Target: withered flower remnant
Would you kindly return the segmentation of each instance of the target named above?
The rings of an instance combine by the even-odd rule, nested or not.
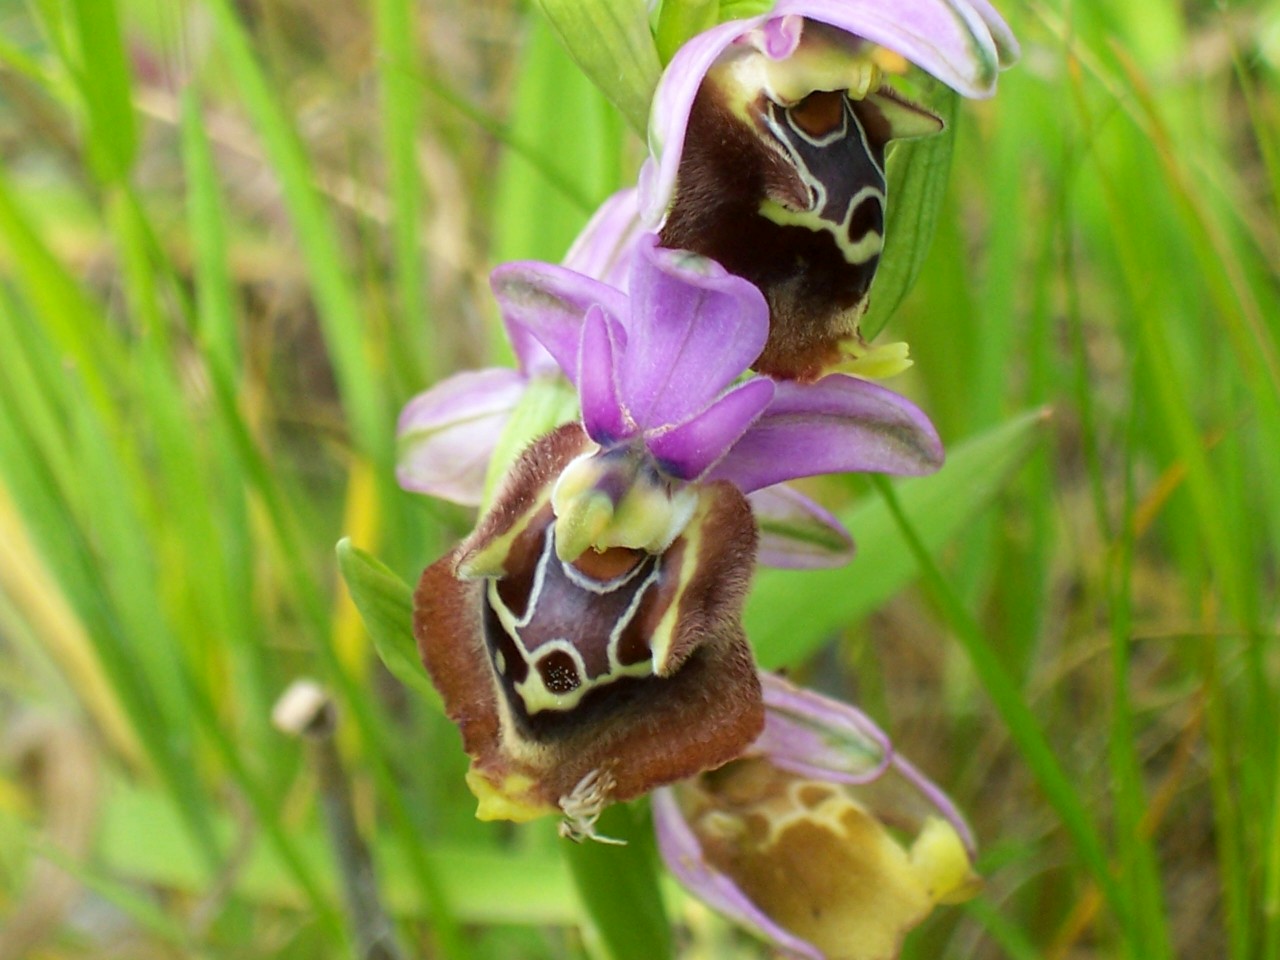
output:
[[[855,708],[795,687],[767,673],[762,678],[766,707],[766,731],[741,759],[655,794],[653,805],[660,850],[669,868],[693,894],[768,940],[788,955],[816,960],[889,960],[897,955],[903,936],[938,904],[963,901],[976,893],[981,883],[972,868],[974,848],[969,828],[948,798],[894,750],[887,736]]]

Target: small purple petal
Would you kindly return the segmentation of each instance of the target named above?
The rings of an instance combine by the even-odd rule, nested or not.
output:
[[[398,445],[397,480],[403,488],[466,505],[480,504],[487,467],[504,425],[526,389],[526,379],[514,369],[494,368],[457,374],[412,399],[403,410],[397,427]]]
[[[563,267],[534,261],[523,261],[503,264],[493,270],[490,281],[512,341],[518,348],[523,337],[531,337],[548,351],[562,371],[571,379],[576,376],[582,320],[589,308],[597,304],[616,317],[626,316],[627,296],[616,288]]]
[[[633,187],[615,193],[602,204],[576,239],[562,262],[565,267],[625,291],[627,286],[631,258],[640,230],[637,189]]]
[[[808,960],[824,960],[822,953],[809,943],[795,936],[776,924],[754,904],[730,878],[712,867],[704,858],[700,843],[680,810],[672,788],[662,788],[651,794],[651,807],[659,850],[667,867],[682,885],[701,900],[730,919],[754,931],[783,950]]]
[[[943,451],[935,429],[922,412],[904,397],[877,385],[846,375],[832,374],[813,384],[779,381],[773,403],[712,472],[709,479],[727,479],[746,492],[804,476],[853,471],[914,475],[932,472],[942,464]]]
[[[1007,42],[1013,39],[1000,17],[990,8],[980,12],[967,0],[896,0],[892,5],[880,0],[778,0],[772,13],[776,16],[791,13],[830,25],[894,51],[966,97],[981,98],[993,96],[999,67],[1016,55],[1016,43],[1011,51]],[[995,32],[992,27],[997,24],[1004,29]]]
[[[793,685],[775,674],[761,671],[761,680],[766,708],[766,728],[749,750],[750,754],[765,757],[774,765],[791,773],[824,781],[853,785],[865,784],[880,778],[890,766],[893,749],[889,738],[869,717],[850,705]]]
[[[803,29],[803,17],[798,15],[775,16],[766,21],[760,28],[745,39],[771,59],[779,61],[792,55],[799,44]]]
[[[757,562],[766,566],[793,569],[816,569],[843,566],[854,556],[854,543],[849,533],[834,515],[809,498],[783,483],[752,492],[748,498],[757,520],[760,537],[757,550]]]
[[[719,461],[759,417],[774,395],[774,383],[766,377],[756,377],[726,393],[701,412],[678,426],[646,435],[645,442],[650,452],[671,474],[686,480],[696,480]]]
[[[660,248],[655,234],[639,240],[630,285],[632,303],[627,322],[628,346],[620,378],[623,401],[641,429],[653,429],[682,422],[707,406],[747,368],[763,350],[768,334],[769,310],[762,293],[752,283],[730,274],[714,262],[687,252]]]
[[[634,433],[634,426],[629,424],[618,395],[616,364],[620,345],[618,339],[625,335],[616,322],[598,306],[592,306],[584,319],[578,366],[578,383],[583,424],[589,436],[600,445],[607,445]]]

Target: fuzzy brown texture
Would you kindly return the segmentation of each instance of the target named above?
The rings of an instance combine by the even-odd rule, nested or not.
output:
[[[679,618],[672,645],[680,667],[667,677],[623,678],[590,692],[575,708],[563,712],[543,711],[529,718],[507,695],[493,667],[484,632],[484,581],[461,581],[454,573],[465,544],[426,569],[414,597],[414,630],[421,656],[476,768],[497,784],[513,773],[531,777],[538,801],[555,807],[590,773],[602,771],[611,785],[606,796],[609,802],[631,799],[656,788],[721,765],[741,754],[763,729],[764,713],[755,662],[740,622],[754,560],[756,533],[750,508],[742,494],[728,484],[716,484],[702,532],[696,571],[679,601]],[[468,543],[481,543],[481,531],[506,532],[537,499],[535,483],[547,484],[578,451],[563,429],[535,443],[513,471],[513,478]]]
[[[472,758],[490,755],[500,748],[500,728],[495,687],[481,631],[481,613],[483,598],[483,581],[463,582],[453,574],[459,547],[424,570],[414,596],[414,632],[421,658],[443,700],[447,716],[457,725],[462,735],[464,749]]]
[[[569,462],[589,448],[591,442],[580,423],[574,422],[560,426],[528,447],[508,472],[493,498],[492,505],[480,520],[475,530],[463,541],[455,552],[457,558],[455,564],[466,560],[479,547],[503,535],[530,510],[541,492],[550,486]]]

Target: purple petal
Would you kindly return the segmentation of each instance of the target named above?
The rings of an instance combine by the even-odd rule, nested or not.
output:
[[[672,788],[662,788],[651,794],[651,807],[659,850],[667,867],[682,885],[701,900],[730,919],[754,931],[783,950],[810,960],[823,960],[823,955],[814,946],[783,929],[757,908],[731,879],[711,866],[705,859],[699,842],[680,810]]]
[[[743,36],[740,41],[756,48],[772,60],[782,60],[792,55],[799,44],[803,29],[803,17],[799,15],[781,16],[774,15],[762,25]]]
[[[970,0],[896,0],[890,5],[881,0],[778,0],[773,12],[774,16],[791,13],[830,25],[894,51],[965,96],[981,99],[993,95],[1000,66],[1011,63],[1017,52],[1016,43],[1002,19],[985,3],[979,11]]]
[[[583,317],[591,306],[597,304],[616,317],[625,316],[628,298],[618,289],[563,267],[534,261],[523,261],[499,265],[491,274],[490,283],[499,305],[512,342],[518,352],[528,336],[546,349],[566,376],[572,380],[577,375],[577,364]]]
[[[866,715],[852,706],[793,685],[775,674],[761,671],[761,680],[766,706],[766,728],[749,750],[750,754],[766,757],[773,765],[795,774],[824,781],[855,785],[865,784],[881,777],[891,764],[892,746],[890,740]]]
[[[634,427],[629,424],[619,398],[615,363],[619,352],[619,338],[625,335],[616,322],[598,306],[593,306],[588,312],[584,321],[578,364],[578,383],[583,423],[587,433],[596,442],[604,446],[634,433]]]
[[[932,424],[918,408],[903,397],[877,385],[846,375],[832,374],[813,384],[779,381],[773,403],[712,472],[709,479],[727,479],[746,492],[804,476],[852,471],[915,475],[934,472],[944,460],[941,444]]]
[[[759,417],[774,395],[774,382],[765,377],[755,377],[723,395],[703,411],[676,427],[645,436],[646,446],[669,473],[686,480],[696,480],[723,457]]]
[[[494,368],[457,374],[412,399],[403,410],[397,427],[398,445],[397,480],[403,488],[466,505],[479,505],[482,496],[486,469],[504,425],[526,388],[526,379],[514,369]]]
[[[1020,45],[1006,22],[988,0],[967,0],[968,4],[984,22],[998,50],[1000,68],[1007,68],[1015,64],[1020,56]]]
[[[627,286],[631,258],[640,230],[637,189],[633,187],[615,193],[603,203],[576,239],[562,262],[565,267],[625,291]]]
[[[665,69],[655,92],[649,121],[648,140],[650,156],[642,168],[639,183],[639,207],[642,224],[650,228],[657,228],[663,219],[673,195],[690,111],[695,97],[705,75],[722,53],[749,31],[767,22],[768,15],[746,20],[729,21],[693,37],[680,48]]]
[[[510,324],[506,324],[509,341],[515,354],[519,371],[527,378],[559,372],[559,367],[554,357],[532,335],[528,330],[514,327]]]
[[[760,538],[757,553],[757,562],[767,566],[794,569],[813,569],[843,566],[854,556],[854,543],[848,532],[836,517],[812,500],[784,483],[752,492],[748,498],[757,520]]]
[[[655,234],[639,240],[630,285],[632,304],[626,323],[628,339],[626,358],[621,371],[622,398],[638,425],[645,430],[681,423],[706,407],[756,359],[766,343],[770,313],[762,293],[748,281],[731,275],[714,262],[687,252],[660,248]]]

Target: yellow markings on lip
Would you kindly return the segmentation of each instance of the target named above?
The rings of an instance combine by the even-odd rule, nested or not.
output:
[[[483,821],[504,820],[516,822],[527,822],[559,811],[551,803],[534,801],[532,792],[538,783],[532,778],[522,773],[508,773],[496,784],[473,766],[466,772],[465,781],[478,802],[475,818]]]
[[[883,250],[883,236],[878,232],[870,230],[855,242],[849,240],[848,227],[854,213],[861,202],[869,197],[878,199],[883,206],[884,194],[871,187],[864,187],[850,204],[843,221],[836,225],[812,210],[793,210],[771,199],[766,199],[758,206],[761,216],[780,226],[796,226],[819,232],[828,232],[847,262],[854,265],[866,263]]]
[[[700,491],[697,505],[683,534],[686,542],[681,564],[677,572],[677,582],[671,602],[654,630],[650,640],[652,672],[659,677],[668,677],[674,672],[669,659],[681,605],[687,588],[697,568],[703,537],[703,527],[712,504],[710,491]]]
[[[474,551],[459,563],[455,572],[460,579],[467,580],[500,577],[506,574],[505,562],[513,543],[527,528],[541,508],[551,499],[550,487],[540,490],[535,500],[508,530],[492,540],[481,549]]]

